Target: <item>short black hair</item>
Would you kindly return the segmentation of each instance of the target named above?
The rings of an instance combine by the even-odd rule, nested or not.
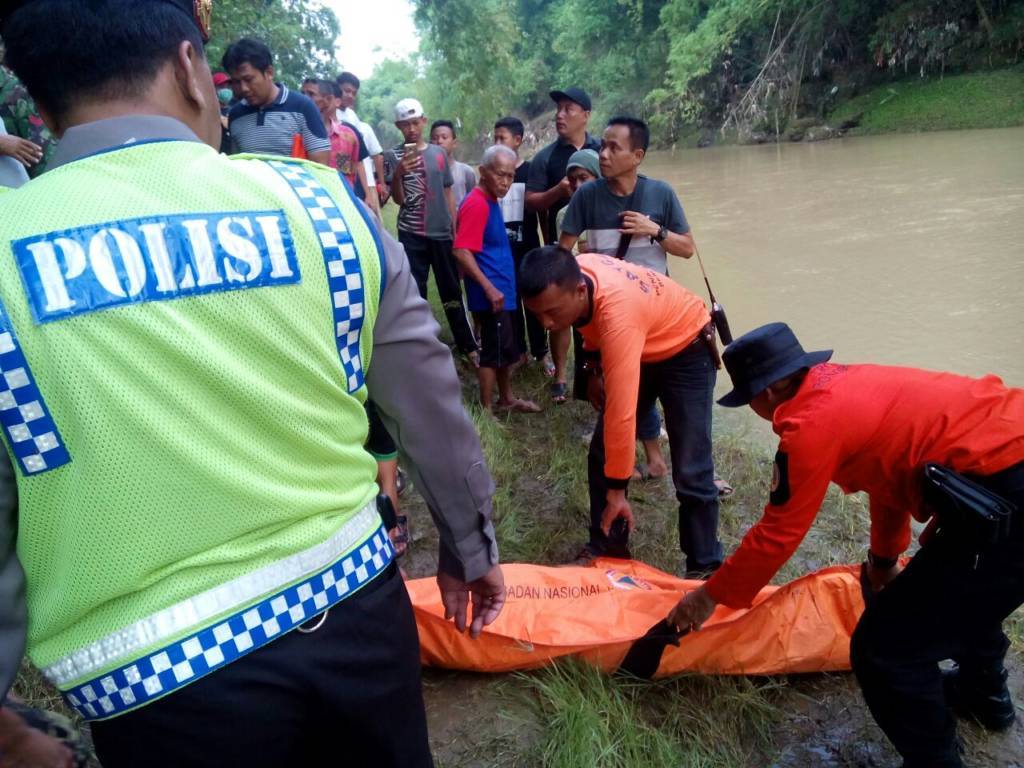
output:
[[[108,100],[138,97],[148,90],[162,66],[176,58],[181,41],[189,41],[200,54],[204,49],[200,30],[188,15],[169,3],[155,3],[139,14],[135,0],[38,0],[18,8],[5,17],[0,32],[3,38],[6,64],[24,84],[35,101],[60,123],[75,104],[91,99]]]
[[[519,269],[517,281],[520,294],[525,298],[534,298],[553,284],[564,290],[570,290],[579,284],[582,274],[576,257],[568,250],[557,244],[533,249],[524,256]]]
[[[630,140],[632,149],[641,149],[645,152],[648,150],[650,138],[650,132],[647,124],[641,119],[629,116],[615,116],[608,121],[608,127],[615,125],[621,125],[626,126],[629,130]]]
[[[228,46],[222,58],[222,67],[230,73],[242,65],[248,63],[255,69],[264,72],[274,64],[270,48],[262,41],[252,38],[242,38]]]
[[[322,79],[317,81],[318,89],[323,93],[329,93],[332,97],[339,98],[341,97],[341,87],[336,81],[327,79]]]
[[[525,133],[525,128],[523,123],[520,119],[513,116],[506,116],[496,121],[494,125],[494,129],[505,128],[509,130],[512,135],[516,136],[523,137]]]
[[[353,85],[358,92],[361,86],[360,79],[355,74],[345,71],[337,76],[336,81],[339,87],[347,83]]]
[[[431,136],[436,128],[446,127],[451,130],[453,138],[457,138],[456,128],[452,121],[444,119],[433,121],[430,130]]]

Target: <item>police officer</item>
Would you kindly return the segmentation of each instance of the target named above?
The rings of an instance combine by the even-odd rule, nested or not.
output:
[[[1,198],[0,224],[0,421],[9,453],[0,462],[0,691],[10,686],[27,632],[28,655],[90,725],[103,766],[297,766],[336,753],[348,764],[430,766],[414,617],[376,507],[375,462],[362,448],[368,428],[362,404],[371,393],[383,420],[408,457],[418,487],[435,513],[441,539],[438,581],[447,614],[476,634],[501,611],[504,589],[490,517],[493,485],[461,401],[459,383],[427,304],[420,299],[401,248],[377,227],[331,170],[301,160],[219,156],[218,103],[204,51],[210,0],[6,0],[0,3],[0,27],[8,64],[24,82],[61,142],[50,172]]]
[[[937,464],[979,483],[992,498],[1024,507],[1024,390],[1007,388],[995,375],[976,379],[909,368],[830,364],[831,351],[806,353],[788,326],[774,322],[733,341],[723,356],[735,388],[718,402],[727,407],[749,406],[772,424],[780,439],[770,497],[761,520],[746,534],[740,546],[705,585],[683,597],[668,617],[677,628],[699,627],[719,604],[744,608],[794,552],[812,524],[831,481],[848,493],[866,491],[870,497],[871,532],[867,561],[862,570],[867,606],[850,643],[852,664],[872,714],[910,768],[962,765],[951,707],[993,729],[1007,728],[1015,719],[1003,662],[1008,645],[1000,623],[1024,601],[1024,513],[1016,512],[1002,535],[985,542],[973,534],[978,528],[970,519],[955,519],[938,500],[923,504],[925,464]],[[910,544],[912,518],[930,522],[924,545],[902,570],[898,559]],[[937,663],[955,659],[960,668],[944,680]]]

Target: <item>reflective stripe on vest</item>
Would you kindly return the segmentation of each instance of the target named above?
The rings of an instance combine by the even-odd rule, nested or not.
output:
[[[240,608],[286,584],[293,582],[308,574],[323,570],[366,538],[366,532],[380,522],[374,499],[343,525],[328,539],[315,546],[272,563],[149,615],[70,654],[43,669],[43,674],[58,688],[63,689],[112,665],[134,659],[141,651]]]
[[[0,302],[0,422],[3,426],[4,433],[24,475],[29,476],[55,469],[71,461],[70,455],[39,390],[3,305]]]
[[[345,374],[347,391],[351,395],[363,386],[364,372],[360,355],[360,337],[365,311],[365,291],[360,261],[343,214],[331,196],[304,165],[279,161],[267,161],[290,185],[305,208],[320,242],[324,257],[328,280],[331,289],[336,341],[339,357]]]
[[[62,691],[68,703],[87,720],[104,719],[121,714],[174,691],[242,657],[301,625],[359,590],[382,572],[395,557],[386,529],[381,525],[361,546],[343,558],[299,583],[278,592],[207,627],[120,666],[112,671]],[[266,579],[268,570],[281,569],[272,575],[282,576],[306,557],[316,557],[319,547],[289,558],[222,587],[234,597]],[[183,602],[146,620],[155,625],[161,615],[172,624],[178,619],[194,627],[197,612],[209,609],[214,604],[208,593]],[[374,499],[343,530],[356,522],[365,523],[368,515],[377,515]],[[98,643],[73,656],[103,653]],[[328,542],[344,551],[337,536]],[[60,664],[74,663],[65,658]]]

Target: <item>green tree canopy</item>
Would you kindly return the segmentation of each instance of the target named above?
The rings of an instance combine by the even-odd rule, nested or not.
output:
[[[734,125],[745,130],[782,128],[789,118],[825,107],[833,87],[855,89],[870,79],[940,74],[948,70],[998,65],[1017,60],[1024,51],[1024,0],[413,0],[422,43],[419,55],[405,66],[402,84],[398,68],[383,68],[364,87],[378,93],[376,79],[383,75],[390,90],[420,97],[431,117],[446,117],[461,122],[464,131],[476,136],[486,136],[495,117],[510,113],[531,118],[551,108],[547,95],[550,88],[575,84],[588,89],[595,101],[595,122],[622,110],[647,118],[659,143],[671,143],[686,128]]]
[[[264,41],[272,51],[279,79],[296,84],[305,77],[330,73],[336,68],[335,43],[340,31],[339,22],[334,12],[314,0],[220,0],[215,4],[211,38],[207,46],[208,56],[212,67],[219,68],[223,54],[229,44],[243,37],[252,37]]]

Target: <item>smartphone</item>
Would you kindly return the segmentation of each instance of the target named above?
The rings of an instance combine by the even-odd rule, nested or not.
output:
[[[418,144],[414,143],[406,143],[403,145],[404,149],[404,155],[412,154],[418,156],[419,154]]]

